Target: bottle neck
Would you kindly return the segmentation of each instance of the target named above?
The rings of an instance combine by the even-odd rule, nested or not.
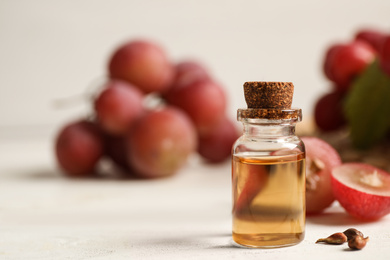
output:
[[[259,138],[275,138],[288,137],[295,136],[295,128],[296,124],[294,123],[281,124],[269,123],[255,123],[243,122],[244,128],[244,136],[254,138],[258,137]]]
[[[272,139],[290,137],[295,137],[295,129],[296,123],[300,122],[302,118],[302,113],[301,109],[294,108],[290,109],[238,109],[237,114],[237,119],[243,123],[244,127],[244,137],[247,137],[261,139],[274,138]]]

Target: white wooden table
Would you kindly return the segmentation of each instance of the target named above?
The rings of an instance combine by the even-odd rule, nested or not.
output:
[[[390,215],[374,223],[361,223],[348,216],[336,203],[321,216],[307,218],[306,236],[303,242],[296,246],[277,249],[247,249],[234,246],[231,237],[231,177],[229,161],[222,165],[212,166],[201,163],[196,158],[174,177],[156,180],[134,180],[100,179],[73,180],[63,177],[56,169],[53,158],[51,141],[47,139],[22,139],[16,140],[9,139],[0,141],[0,259],[291,259],[390,259]],[[339,246],[314,244],[318,238],[327,236],[335,232],[343,231],[350,227],[355,227],[370,237],[370,241],[362,251],[350,251],[346,244]]]

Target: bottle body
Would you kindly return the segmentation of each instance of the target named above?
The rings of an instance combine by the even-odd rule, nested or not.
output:
[[[303,240],[305,231],[305,152],[303,143],[295,134],[295,120],[279,120],[238,118],[244,123],[244,133],[236,142],[233,147],[232,162],[233,214],[233,240],[240,245],[251,247],[282,247],[296,244]]]

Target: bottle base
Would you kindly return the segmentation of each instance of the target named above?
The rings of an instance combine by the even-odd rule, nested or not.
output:
[[[239,234],[233,232],[233,241],[239,245],[244,247],[251,248],[276,248],[292,246],[300,243],[304,238],[304,233],[298,233],[288,234],[284,233],[262,234]]]

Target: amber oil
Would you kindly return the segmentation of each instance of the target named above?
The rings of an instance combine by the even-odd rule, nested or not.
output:
[[[305,150],[303,142],[295,133],[296,123],[301,122],[302,112],[300,108],[291,108],[294,85],[290,82],[244,82],[244,89],[245,100],[249,108],[237,110],[237,118],[243,125],[243,135],[237,139],[233,146],[232,153],[232,170],[233,218],[232,234],[233,240],[240,245],[255,248],[271,248],[289,246],[297,244],[304,239],[305,229]]]
[[[264,157],[249,157],[233,156],[233,197],[234,201],[233,212],[233,240],[237,243],[241,245],[253,247],[276,247],[293,245],[302,241],[304,237],[305,215],[304,204],[305,206],[305,190],[301,188],[305,185],[305,161],[303,152],[295,155],[276,156]]]

